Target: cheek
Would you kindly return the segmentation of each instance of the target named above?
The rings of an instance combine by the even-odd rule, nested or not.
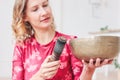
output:
[[[49,8],[46,10],[48,14],[52,16],[52,12],[51,8]]]
[[[50,10],[48,13],[52,20],[54,21],[54,16]]]
[[[38,17],[34,16],[31,16],[29,19],[29,24],[30,22],[31,26],[35,26],[38,25],[39,20]]]
[[[36,14],[31,14],[29,18],[29,22],[36,22],[39,18],[40,17]]]

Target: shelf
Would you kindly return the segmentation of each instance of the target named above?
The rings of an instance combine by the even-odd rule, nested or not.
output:
[[[89,32],[89,34],[99,34],[112,33],[120,33],[120,29],[116,29],[112,30],[114,29],[109,30],[111,29],[102,31],[94,32]]]

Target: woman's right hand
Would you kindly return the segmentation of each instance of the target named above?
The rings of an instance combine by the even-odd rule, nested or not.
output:
[[[58,69],[60,66],[60,61],[49,61],[51,60],[51,56],[47,56],[43,63],[42,64],[38,72],[34,75],[33,76],[31,79],[32,80],[44,80],[53,78],[55,74],[56,74]]]

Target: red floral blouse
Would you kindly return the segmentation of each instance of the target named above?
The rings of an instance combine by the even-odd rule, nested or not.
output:
[[[39,44],[34,37],[33,35],[31,38],[30,38],[26,40],[25,41],[23,45],[22,46],[17,44],[15,45],[13,58],[12,65],[12,80],[30,80],[30,79],[40,68],[42,63],[46,57],[47,56],[52,54],[56,39],[60,36],[63,36],[67,38],[67,42],[60,57],[61,65],[57,73],[53,78],[54,79],[49,79],[52,80],[78,80],[80,75],[82,71],[83,66],[81,61],[75,58],[72,53],[70,49],[69,42],[70,39],[75,38],[75,36],[72,36],[64,34],[57,32],[56,33],[56,34],[53,40],[47,44],[43,45]]]

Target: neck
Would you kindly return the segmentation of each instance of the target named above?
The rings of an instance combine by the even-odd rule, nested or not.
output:
[[[43,30],[35,32],[35,37],[37,41],[41,44],[46,44],[50,42],[54,37],[55,35],[55,31],[51,29],[47,30],[43,31]]]

